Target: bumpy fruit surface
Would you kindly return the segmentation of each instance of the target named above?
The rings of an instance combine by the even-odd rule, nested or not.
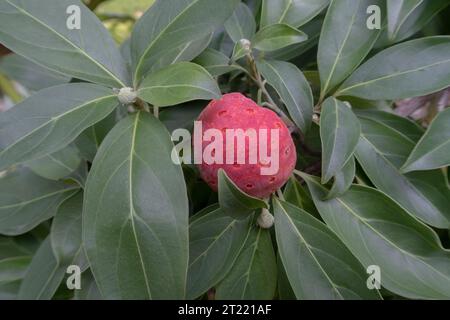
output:
[[[268,163],[261,160],[258,153],[258,162],[250,165],[249,156],[249,144],[247,139],[245,146],[245,164],[238,164],[236,156],[238,144],[236,138],[234,146],[235,164],[229,164],[206,164],[204,160],[198,167],[202,178],[213,190],[217,191],[218,185],[218,170],[223,169],[231,180],[242,190],[248,194],[260,198],[267,198],[288,180],[296,164],[296,149],[288,129],[281,119],[271,110],[261,107],[240,93],[225,94],[220,100],[212,100],[199,116],[198,121],[202,121],[203,131],[213,128],[222,131],[223,140],[224,160],[226,153],[226,129],[254,129],[258,134],[260,129],[267,129],[267,139],[266,143],[269,157],[273,154],[270,141],[271,137],[271,129],[278,129],[279,136],[278,145],[279,166],[277,172],[272,175],[261,175],[261,167],[271,167]],[[211,143],[203,141],[202,151]],[[262,141],[258,140],[258,149]]]

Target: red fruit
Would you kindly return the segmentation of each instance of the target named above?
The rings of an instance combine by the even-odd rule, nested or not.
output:
[[[289,131],[281,118],[269,109],[261,107],[240,93],[225,94],[220,100],[212,100],[199,116],[198,121],[202,121],[203,133],[211,128],[220,130],[224,133],[226,129],[254,129],[258,134],[260,129],[267,129],[267,153],[269,157],[273,156],[270,143],[271,129],[278,129],[279,136],[278,143],[279,149],[274,151],[278,153],[279,164],[277,173],[270,175],[261,175],[261,168],[271,166],[269,164],[262,162],[258,151],[257,156],[258,161],[252,165],[249,161],[249,142],[247,138],[245,146],[245,164],[237,164],[237,142],[235,138],[234,151],[234,164],[226,164],[226,134],[223,135],[224,164],[207,164],[204,160],[198,165],[201,176],[213,190],[217,191],[218,181],[218,170],[223,169],[231,180],[242,190],[248,194],[260,198],[266,198],[286,183],[295,167],[296,161],[296,149]],[[202,155],[204,148],[212,142],[203,141],[202,148]],[[258,149],[262,141],[258,141]]]

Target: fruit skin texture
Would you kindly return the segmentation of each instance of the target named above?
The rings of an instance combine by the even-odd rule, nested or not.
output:
[[[223,132],[224,163],[226,154],[226,140],[225,129],[254,129],[258,133],[260,129],[267,129],[267,153],[269,157],[273,157],[271,149],[270,136],[270,129],[279,129],[279,171],[273,175],[261,175],[262,164],[258,155],[258,160],[256,164],[249,164],[248,139],[246,143],[245,164],[236,164],[237,144],[236,139],[234,144],[235,164],[207,164],[203,161],[198,166],[202,179],[216,192],[218,187],[218,170],[223,169],[231,180],[243,191],[252,196],[263,199],[267,198],[274,192],[286,183],[295,167],[297,157],[294,143],[288,129],[281,119],[271,110],[261,107],[240,93],[230,93],[222,96],[221,100],[212,100],[199,116],[198,121],[202,121],[203,133],[210,128],[218,129]],[[212,143],[203,141],[202,152],[207,145]]]

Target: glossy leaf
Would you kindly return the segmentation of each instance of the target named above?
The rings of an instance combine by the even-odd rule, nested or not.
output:
[[[324,22],[319,42],[318,57],[317,56],[321,82],[321,93],[322,97],[346,79],[363,60],[372,48],[380,33],[377,29],[371,30],[366,25],[368,17],[367,10],[370,5],[376,5],[383,9],[385,8],[384,1],[380,0],[339,0],[337,1],[332,1],[328,9]]]
[[[344,83],[335,95],[345,95],[359,97],[371,100],[383,100],[409,98],[428,94],[450,86],[450,79],[448,75],[450,71],[450,36],[437,36],[413,40],[399,44],[382,51],[366,62],[353,73]]]
[[[52,70],[77,78],[113,87],[124,87],[129,81],[125,63],[111,36],[94,13],[78,0],[43,0],[39,1],[3,0],[0,5],[0,42],[15,52]],[[68,28],[68,22],[69,15],[67,12],[70,7],[75,5],[79,8],[82,21],[81,28]]]
[[[402,169],[403,172],[434,169],[450,165],[450,109],[446,109],[437,115],[422,138],[413,149]]]
[[[236,70],[244,70],[240,66],[231,62],[230,58],[221,52],[213,49],[212,48],[208,48],[193,61],[197,64],[203,67],[213,76],[219,76],[226,73]]]
[[[81,156],[77,148],[71,145],[70,145],[52,154],[49,154],[41,158],[27,162],[26,165],[29,168],[36,174],[47,179],[54,180],[58,180],[62,178],[66,177],[77,170],[80,166],[82,161]]]
[[[271,239],[269,230],[253,225],[249,235],[240,253],[233,266],[216,288],[216,292],[215,299],[220,300],[270,300],[274,298],[277,282],[277,270],[276,259]]]
[[[22,234],[32,229],[42,222],[50,218],[54,215],[59,204],[78,189],[78,185],[68,185],[61,182],[52,181],[44,179],[36,175],[26,168],[19,168],[7,173],[5,177],[0,178],[0,234],[9,235],[15,235]]]
[[[138,96],[144,100],[154,105],[161,107],[169,106],[200,99],[207,100],[220,98],[221,94],[216,82],[208,72],[202,67],[193,63],[187,62],[181,62],[167,67],[151,74],[143,80],[138,92]]]
[[[208,0],[195,0],[191,1],[183,0],[175,0],[171,1],[161,0],[157,0],[143,16],[139,20],[136,24],[133,31],[131,41],[132,63],[134,74],[134,83],[136,87],[145,75],[150,71],[166,66],[173,63],[173,52],[179,50],[179,48],[191,42],[202,38],[212,33],[230,17],[239,1],[237,0],[224,1]]]
[[[330,97],[323,103],[320,121],[320,133],[322,144],[322,183],[326,183],[342,169],[352,156],[358,142],[361,130],[359,122],[357,118],[352,111],[349,105],[345,103]]]
[[[274,204],[275,216],[275,229],[281,258],[291,285],[298,299],[329,299],[334,300],[353,299],[376,299],[380,298],[376,291],[369,291],[366,285],[366,275],[365,271],[356,259],[333,232],[324,224],[313,217],[303,210],[283,201],[275,200]]]
[[[97,85],[77,83],[63,85],[42,90],[26,100],[0,115],[0,170],[15,164],[40,158],[64,148],[74,140],[84,130],[104,118],[113,111],[118,104],[117,96],[109,89]]]
[[[257,209],[263,208],[267,208],[268,206],[266,202],[260,199],[251,196],[245,193],[241,190],[236,185],[227,175],[223,169],[219,169],[218,174],[218,185],[219,203],[224,212],[232,217],[236,219],[246,219],[251,213]]]
[[[400,169],[415,146],[415,141],[403,133],[407,127],[401,123],[409,121],[394,115],[402,125],[398,126],[360,115],[360,120],[362,132],[355,154],[358,161],[371,181],[375,186],[401,205],[410,213],[431,225],[440,228],[448,228],[450,224],[450,192],[444,175],[440,170],[410,173],[405,175],[401,174]]]
[[[450,295],[450,252],[443,248],[437,236],[432,229],[415,219],[411,215],[381,192],[371,188],[362,186],[353,186],[345,195],[329,201],[321,201],[327,192],[313,176],[305,177],[319,211],[327,224],[366,268],[371,265],[379,265],[381,272],[381,285],[390,291],[409,298],[418,299],[448,299]]]
[[[242,39],[251,39],[255,33],[256,29],[256,23],[253,14],[247,5],[241,2],[238,5],[233,13],[229,19],[225,23],[225,28],[227,32],[230,37],[235,43],[240,41]]]
[[[184,298],[188,255],[188,204],[185,184],[181,168],[170,161],[170,156],[173,146],[168,133],[160,122],[147,113],[139,112],[120,121],[104,140],[96,156],[86,184],[83,220],[83,240],[91,268],[100,290],[105,298],[140,299]]]
[[[266,27],[258,31],[252,40],[252,46],[256,49],[269,52],[277,50],[294,44],[303,42],[307,40],[308,36],[304,33],[288,25],[282,24],[274,24]]]
[[[249,234],[252,215],[242,220],[235,220],[223,211],[223,209],[215,207],[199,216],[196,214],[190,224],[189,231],[190,242],[189,253],[189,264],[187,288],[187,298],[192,299],[197,298],[222,280],[234,264]]]
[[[334,176],[334,180],[331,188],[328,194],[325,199],[331,199],[344,194],[351,186],[355,177],[356,171],[355,160],[353,155],[347,162],[341,170]]]
[[[283,23],[290,25],[294,27],[299,27],[311,20],[316,16],[329,4],[330,0],[263,0],[262,4],[261,21],[261,26],[263,27],[274,24]]]
[[[300,70],[293,64],[287,62],[271,60],[259,60],[257,64],[258,69],[266,80],[277,92],[286,106],[293,121],[304,133],[308,130],[312,122],[313,106],[313,98],[311,88],[308,82]]]

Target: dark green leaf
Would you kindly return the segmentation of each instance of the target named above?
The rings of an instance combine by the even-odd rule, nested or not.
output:
[[[83,240],[93,273],[99,287],[105,298],[140,299],[148,298],[157,299],[167,298],[182,299],[185,295],[186,272],[188,261],[188,203],[185,183],[181,169],[170,161],[173,146],[169,134],[160,122],[147,113],[140,112],[122,120],[108,135],[103,142],[95,159],[86,184],[83,224]]]
[[[226,73],[236,70],[244,70],[240,66],[231,62],[230,58],[221,52],[210,48],[208,48],[193,61],[197,64],[203,67],[213,76],[219,76]]]
[[[428,94],[450,86],[450,52],[450,36],[437,36],[413,40],[399,44],[382,51],[370,59],[354,72],[344,83],[335,95],[348,95],[373,100],[383,100],[409,98]]]
[[[31,261],[31,256],[18,256],[16,257],[6,258],[0,260],[0,300],[11,300],[16,299],[19,290],[20,284],[25,275]]]
[[[125,63],[121,56],[119,51],[112,38],[95,14],[78,0],[43,0],[39,1],[3,0],[0,4],[0,42],[15,52],[52,70],[77,78],[113,87],[124,87],[129,81]],[[77,5],[80,9],[81,24],[79,29],[68,28],[67,23],[69,16],[66,12],[71,5]]]
[[[32,229],[42,222],[50,218],[54,215],[59,204],[78,189],[78,185],[67,185],[61,182],[52,181],[44,179],[36,175],[26,168],[19,168],[6,173],[4,177],[0,178],[0,234],[11,235],[16,235],[24,233]]]
[[[268,52],[277,50],[294,44],[303,42],[307,40],[308,36],[304,33],[288,25],[282,24],[276,24],[265,27],[256,33],[252,40],[252,47],[261,51],[268,51]]]
[[[402,172],[407,172],[421,170],[426,170],[438,168],[450,165],[450,109],[447,109],[438,114],[429,127],[425,134],[415,147],[402,168]]]
[[[255,33],[256,29],[256,23],[253,14],[247,5],[241,2],[238,5],[233,13],[229,19],[225,23],[225,28],[230,37],[235,43],[243,39],[251,39]]]
[[[26,100],[0,115],[0,170],[21,162],[37,159],[57,151],[67,146],[84,130],[104,118],[113,111],[118,104],[117,96],[110,89],[92,84],[74,83],[59,86],[42,90]]]
[[[201,39],[212,33],[230,17],[239,1],[237,0],[222,1],[210,0],[194,0],[190,1],[182,0],[174,0],[170,1],[162,0],[157,0],[136,24],[132,36],[131,41],[132,63],[134,71],[134,83],[136,87],[149,71],[166,66],[173,63],[174,51],[179,52],[179,48],[185,46],[191,42]],[[198,55],[204,48],[197,52]]]
[[[401,27],[411,14],[424,0],[387,0],[388,27],[388,35],[391,40],[395,39]]]
[[[74,299],[77,300],[101,300],[102,296],[100,292],[93,276],[91,272],[90,271],[86,271],[82,274],[81,281],[81,289],[75,291],[74,295]]]
[[[228,177],[223,169],[219,169],[218,174],[218,183],[219,203],[224,212],[232,217],[236,219],[246,219],[251,213],[257,209],[263,208],[267,208],[268,206],[266,202],[260,199],[251,196],[245,193],[237,187],[235,183]]]
[[[270,231],[252,224],[250,233],[240,253],[233,266],[222,281],[216,287],[216,293],[215,298],[219,300],[270,300],[274,298],[277,282],[277,272],[276,259],[270,235]]]
[[[279,94],[295,124],[305,133],[309,128],[311,124],[313,111],[313,98],[311,89],[306,79],[300,70],[293,64],[286,62],[271,60],[259,60],[257,64],[258,69],[262,74],[265,79],[277,92]]]
[[[278,272],[278,276],[277,283],[279,299],[284,300],[296,300],[296,298],[295,293],[294,293],[287,277],[286,272],[280,257],[278,253],[277,260]]]
[[[263,0],[261,18],[261,26],[263,27],[274,24],[280,23],[284,23],[295,27],[299,27],[312,19],[316,16],[329,4],[330,0]]]
[[[425,222],[439,228],[448,228],[450,224],[450,192],[444,175],[440,170],[410,173],[405,175],[400,174],[400,169],[415,146],[415,142],[402,132],[408,127],[400,124],[401,131],[395,126],[378,120],[367,118],[361,115],[360,120],[362,128],[362,134],[355,153],[358,161],[374,185],[402,206],[413,215],[421,219]],[[403,123],[408,121],[396,116],[390,116],[399,118],[398,122]]]
[[[384,0],[339,0],[331,2],[323,25],[319,43],[318,56],[318,64],[320,73],[321,85],[321,93],[322,97],[348,77],[352,72],[363,60],[372,48],[380,33],[377,29],[371,30],[365,25],[368,18],[367,9],[370,5],[377,5],[381,8],[385,9]]]
[[[143,80],[138,92],[138,96],[144,100],[152,104],[160,107],[171,106],[189,101],[202,99],[203,100],[216,99],[220,98],[220,90],[216,82],[208,72],[202,67],[193,63],[187,62],[180,62],[169,66],[151,74]]]
[[[344,194],[348,190],[352,184],[355,177],[356,170],[354,157],[352,156],[347,162],[341,170],[335,175],[332,187],[326,198],[327,199],[331,199]]]
[[[431,229],[414,218],[384,194],[372,188],[360,186],[354,186],[342,196],[328,201],[321,201],[328,191],[321,186],[316,178],[304,175],[319,211],[327,224],[366,268],[371,265],[379,266],[381,271],[381,285],[387,289],[404,297],[416,299],[450,299],[450,252],[443,249],[436,234]]]
[[[354,114],[349,105],[334,98],[330,97],[323,103],[320,121],[320,133],[322,144],[322,183],[327,183],[333,176],[337,175],[352,156],[358,142],[361,130],[358,119]]]
[[[376,290],[371,292],[366,285],[366,273],[360,264],[339,239],[326,225],[316,219],[306,212],[286,202],[274,200],[275,218],[275,229],[281,258],[291,285],[298,299],[379,299],[380,297]]]
[[[189,259],[188,281],[187,288],[187,299],[193,299],[198,297],[221,281],[232,267],[240,252],[249,234],[252,215],[243,220],[236,220],[226,214],[221,208],[211,208],[212,211],[206,211],[195,219],[191,222],[189,232],[190,236]]]

